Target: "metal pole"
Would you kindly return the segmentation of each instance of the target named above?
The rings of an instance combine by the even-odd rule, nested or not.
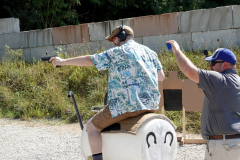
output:
[[[80,124],[80,126],[83,132],[83,125],[79,111],[76,103],[74,95],[72,91],[69,91],[68,95],[69,99],[71,96],[74,106],[77,116],[78,120]]]

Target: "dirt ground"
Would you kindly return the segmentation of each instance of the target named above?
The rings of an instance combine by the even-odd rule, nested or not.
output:
[[[79,123],[75,123],[67,124],[61,121],[53,120],[55,121],[41,120],[33,120],[25,121],[17,119],[18,120],[5,118],[0,118],[0,125],[15,125],[28,127],[51,128],[55,130],[61,132],[61,131],[76,132],[81,132],[80,124]],[[186,138],[202,138],[200,134],[193,134],[187,133],[186,136]],[[184,135],[181,133],[176,131],[177,137],[181,137]]]
[[[78,132],[81,132],[80,124],[78,123],[67,124],[63,122],[59,121],[55,120],[57,121],[40,120],[33,120],[25,121],[17,119],[17,120],[14,119],[0,118],[0,125],[15,125],[29,127],[50,128],[49,127],[58,131]]]

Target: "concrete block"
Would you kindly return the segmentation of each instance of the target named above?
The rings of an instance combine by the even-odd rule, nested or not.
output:
[[[131,26],[131,22],[129,21],[133,18],[127,18],[123,19],[119,19],[122,20],[122,25]],[[116,27],[115,25],[114,29]]]
[[[1,61],[4,54],[5,54],[5,50],[4,49],[0,49],[0,59]]]
[[[106,40],[101,40],[103,41],[99,41],[101,48],[100,46],[101,50],[100,51],[102,52],[111,48],[115,47],[116,46],[112,43]],[[139,38],[134,38],[134,42],[135,41],[138,43],[142,44],[143,42],[142,37],[137,37]]]
[[[17,18],[3,18],[5,19],[0,19],[0,34],[13,33],[21,32],[20,31],[19,19]]]
[[[74,56],[87,55],[91,55],[96,53],[100,53],[100,45],[99,41],[95,41],[97,42],[88,42],[82,43],[70,44],[66,45],[67,47],[67,53],[71,56],[76,57]]]
[[[55,55],[57,50],[56,46],[43,46],[45,47],[40,47],[30,48],[31,52],[30,55],[31,53],[31,58],[33,59],[29,59],[33,62],[36,62],[41,60],[41,57],[46,56],[46,51],[48,54],[49,55]]]
[[[32,54],[31,53],[31,49],[29,48],[24,48],[23,51],[23,59],[26,61],[24,62],[31,63],[33,62]]]
[[[237,5],[233,6],[233,20],[234,28],[240,28],[240,5]]]
[[[109,25],[109,31],[106,35],[105,37],[111,34],[112,30],[118,26],[123,25],[123,20],[120,19],[120,20],[107,21]]]
[[[96,41],[105,40],[105,38],[108,34],[109,36],[110,31],[109,22],[107,21],[103,22],[101,22],[89,24],[89,30],[90,40],[92,41]]]
[[[192,33],[193,50],[205,50],[203,49],[211,50],[215,50],[218,48],[229,48],[229,49],[239,46],[239,29],[230,29],[228,30],[220,30],[216,31],[200,32]]]
[[[20,33],[15,33],[1,34],[0,37],[0,49],[4,49],[4,46],[7,45],[12,49],[15,49],[23,47],[23,48],[27,48],[28,46],[28,41],[29,43],[28,36],[28,32],[18,32]]]
[[[155,36],[143,37],[143,45],[145,45],[149,47],[151,49],[158,53],[163,52],[165,52],[167,50],[166,41],[170,40],[174,40],[178,42],[181,48],[187,51],[192,49],[191,44],[192,46],[191,37],[191,33],[183,33],[179,34],[175,34],[167,35]]]
[[[101,47],[100,48],[101,53],[102,52],[111,48],[115,47],[115,45],[113,43],[106,40],[101,40],[103,41],[99,41]]]
[[[111,48],[115,47],[116,46],[112,43],[106,40],[101,40],[103,41],[99,41],[101,48],[100,52],[101,51],[102,52]],[[134,42],[135,41],[138,43],[142,44],[143,43],[142,40],[143,42],[142,37],[137,37],[139,38],[134,38]]]
[[[116,27],[122,25],[129,25],[130,23],[130,19],[119,19],[121,20],[106,21],[102,22],[94,23],[89,24],[89,30],[90,40],[93,41],[98,41],[105,40],[105,37],[111,34],[111,31]]]
[[[151,36],[156,36],[168,34],[174,34],[178,33],[178,14],[177,12],[175,13],[165,14],[157,15],[145,16],[134,18],[131,19],[131,26],[134,32],[134,37]]]
[[[143,44],[143,37],[136,37],[138,38],[134,38],[134,41],[140,44]]]
[[[226,7],[221,7],[210,9],[194,10],[192,11],[182,12],[178,14],[178,18],[179,32],[182,33],[194,32],[209,31],[220,30],[232,28],[233,26],[232,6],[224,6]]]
[[[49,46],[53,45],[52,34],[52,29],[50,28],[48,29],[40,30],[36,30],[30,31],[28,32],[29,42],[29,47],[34,47]]]
[[[70,26],[58,27],[52,29],[53,44],[56,45],[67,44],[80,43],[89,41],[90,39],[88,27],[89,24],[88,23],[86,24],[74,25]]]

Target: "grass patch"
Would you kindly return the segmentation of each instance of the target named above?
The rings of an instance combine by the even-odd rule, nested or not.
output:
[[[59,119],[66,122],[76,122],[77,120],[76,114],[71,99],[67,97],[69,90],[73,91],[78,105],[81,116],[85,122],[96,113],[91,111],[91,106],[96,105],[103,105],[105,93],[107,92],[107,79],[108,71],[103,71],[99,72],[95,66],[91,67],[83,67],[65,66],[55,69],[52,64],[41,62],[31,63],[25,63],[22,57],[23,53],[22,50],[12,50],[6,46],[6,55],[0,63],[0,117],[11,118],[19,118],[24,120],[35,119]],[[187,78],[179,69],[173,53],[165,52],[158,55],[163,66],[164,72],[168,77],[168,71],[178,71],[178,78],[183,80]],[[200,133],[200,120],[201,112],[186,112],[186,128],[188,132],[195,133]],[[208,69],[208,63],[203,60],[204,54],[198,51],[196,52],[184,52],[188,56],[198,68]],[[182,131],[182,111],[165,111],[166,115],[173,121],[178,128],[177,131]],[[235,49],[234,52],[236,55],[238,60],[240,60],[239,49]],[[59,56],[64,55],[61,52]]]

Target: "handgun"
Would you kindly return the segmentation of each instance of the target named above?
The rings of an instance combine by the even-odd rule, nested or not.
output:
[[[57,57],[57,55],[52,55],[54,56],[41,57],[42,62],[43,61],[47,61],[50,63],[52,62],[49,62],[49,60],[53,57]],[[56,68],[62,67],[60,66],[56,66]]]
[[[209,57],[208,52],[208,50],[203,50],[204,55],[207,57]]]

